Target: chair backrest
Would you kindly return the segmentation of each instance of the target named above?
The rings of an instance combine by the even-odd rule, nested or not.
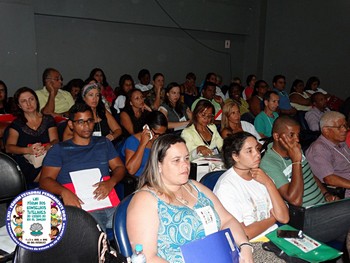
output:
[[[118,206],[115,212],[113,220],[113,225],[114,239],[116,243],[119,250],[118,252],[122,254],[122,255],[126,257],[130,257],[133,253],[128,236],[126,227],[126,223],[127,209],[130,202],[134,194],[130,194],[130,195],[123,199]]]
[[[101,233],[94,218],[87,212],[79,208],[71,206],[65,206],[67,221],[65,232],[61,240],[56,245],[49,249],[38,252],[31,251],[17,246],[13,262],[16,263],[33,263],[40,262],[60,263],[73,262],[77,263],[94,262],[98,262],[98,244],[100,233]]]
[[[221,171],[216,171],[210,172],[205,175],[201,178],[200,183],[201,183],[207,187],[211,190],[213,190],[219,178],[225,171],[226,170],[219,170]]]
[[[5,154],[0,152],[0,203],[8,202],[14,199],[18,195],[26,190],[26,186],[25,179],[18,165],[12,158]]]

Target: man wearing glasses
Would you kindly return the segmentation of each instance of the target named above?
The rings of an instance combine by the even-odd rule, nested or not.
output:
[[[42,79],[44,87],[41,89],[36,91],[39,101],[40,109],[43,114],[52,115],[53,117],[65,115],[67,113],[74,103],[74,101],[70,93],[61,89],[63,83],[63,79],[59,71],[53,68],[48,68],[43,72]]]
[[[119,198],[116,194],[114,187],[125,176],[125,168],[112,143],[105,137],[92,136],[94,124],[93,114],[91,108],[85,104],[75,104],[70,110],[68,124],[69,128],[73,130],[73,138],[57,144],[48,151],[43,163],[41,175],[39,183],[41,188],[61,197],[65,205],[75,206],[83,209],[91,213],[103,229],[112,228],[112,220],[115,209],[119,202]]]
[[[348,130],[348,126],[344,115],[338,112],[333,111],[325,112],[321,118],[320,123],[321,134],[317,140],[313,142],[306,152],[306,156],[313,172],[321,181],[329,185],[333,186],[347,188],[345,197],[350,197],[350,149],[345,142]]]

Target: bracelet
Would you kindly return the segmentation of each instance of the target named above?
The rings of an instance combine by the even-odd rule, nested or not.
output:
[[[254,250],[254,249],[251,243],[247,242],[243,242],[245,243],[241,243],[238,248],[239,248],[240,252],[242,247],[243,246],[247,246],[251,247],[252,251],[253,254]]]
[[[297,164],[301,164],[303,163],[299,161],[297,162],[293,162],[292,165]]]

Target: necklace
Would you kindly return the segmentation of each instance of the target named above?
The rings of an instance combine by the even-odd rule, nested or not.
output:
[[[285,167],[287,167],[287,166],[283,157],[272,147],[270,148],[280,157],[283,162]]]
[[[210,148],[210,145],[208,141],[206,140],[205,140],[204,136],[202,136],[201,132],[197,131],[201,138],[208,148]],[[211,133],[208,127],[206,126],[207,131],[211,134]]]
[[[187,199],[184,199],[183,194],[183,189],[181,185],[181,197],[180,197],[176,195],[175,196],[176,200],[185,205],[186,206],[188,206],[189,202]]]

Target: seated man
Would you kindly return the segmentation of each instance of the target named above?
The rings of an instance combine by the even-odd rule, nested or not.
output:
[[[280,114],[283,115],[294,116],[297,112],[297,110],[293,107],[292,106],[290,102],[289,95],[285,92],[286,80],[285,76],[281,75],[275,75],[273,79],[273,90],[277,92],[279,96],[280,100],[279,101],[279,106]]]
[[[268,149],[261,161],[261,167],[272,179],[282,197],[289,203],[293,205],[306,207],[303,230],[308,235],[320,241],[325,242],[337,239],[344,240],[350,226],[350,199],[334,202],[337,198],[329,193],[327,191],[316,177],[314,176],[306,159],[302,152],[299,142],[300,125],[294,120],[286,116],[281,116],[274,122],[273,129],[273,143],[269,145]]]
[[[35,90],[39,100],[40,110],[43,114],[50,115],[54,117],[58,115],[63,115],[67,113],[74,103],[74,100],[69,91],[61,90],[63,79],[60,73],[55,69],[51,68],[47,68],[43,73],[42,79],[44,87],[39,90]]]
[[[320,120],[324,113],[330,110],[327,107],[327,100],[326,95],[320,92],[316,92],[311,95],[312,108],[305,114],[305,119],[311,131],[320,131],[320,125],[319,127]]]
[[[274,91],[270,91],[266,92],[263,98],[264,104],[264,110],[261,112],[255,117],[254,124],[256,130],[262,138],[271,137],[272,127],[274,122],[279,115],[276,111],[278,107],[279,102],[279,98],[278,94]]]
[[[219,112],[220,111],[224,104],[222,97],[215,95],[216,93],[216,84],[211,82],[207,82],[207,80],[204,84],[202,91],[202,96],[195,100],[192,105],[191,107],[191,111],[193,112],[197,104],[200,100],[205,99],[209,100],[214,106],[215,110],[215,117]],[[219,119],[215,118],[216,121],[217,120],[221,120],[221,115]]]
[[[81,171],[87,169],[99,168],[101,175],[101,181],[93,185],[96,188],[91,195],[98,200],[102,200],[109,197],[112,205],[99,210],[89,211],[94,217],[103,229],[112,228],[112,221],[115,207],[120,202],[113,187],[124,177],[125,171],[124,165],[118,156],[113,144],[105,137],[96,137],[92,135],[94,124],[93,114],[91,108],[85,104],[76,104],[70,109],[68,125],[73,132],[73,138],[55,145],[48,152],[44,160],[40,180],[40,187],[56,195],[61,196],[65,205],[75,206],[81,208],[83,203],[76,194],[72,178],[72,172]]]
[[[312,143],[306,152],[306,156],[313,172],[321,181],[329,185],[346,188],[346,197],[350,197],[350,149],[345,142],[347,134],[348,128],[345,116],[339,112],[329,111],[322,116],[320,121],[321,133],[322,133],[316,141]]]

